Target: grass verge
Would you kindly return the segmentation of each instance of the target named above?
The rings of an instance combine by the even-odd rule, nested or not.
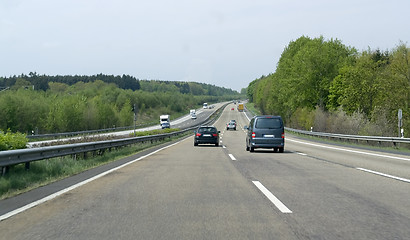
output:
[[[246,107],[252,114],[257,115],[262,115],[260,111],[258,111],[260,110],[256,108],[254,103],[247,102],[245,105],[246,105]]]

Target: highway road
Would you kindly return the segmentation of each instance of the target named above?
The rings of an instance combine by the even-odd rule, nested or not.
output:
[[[230,104],[215,125],[221,132],[221,143],[219,147],[208,145],[193,146],[193,135],[180,141],[147,151],[121,161],[113,166],[109,165],[97,173],[89,172],[17,197],[0,201],[0,239],[203,239],[410,239],[410,156],[334,145],[305,140],[286,134],[285,153],[274,153],[270,150],[256,149],[254,153],[245,151],[245,133],[242,129],[248,122],[246,115],[231,109],[234,105]],[[33,197],[45,192],[58,192],[47,199],[42,199],[18,213],[5,212],[5,208],[12,209],[13,205]],[[239,124],[238,131],[226,131],[226,122],[235,118]],[[67,189],[63,185],[75,187]],[[90,176],[97,176],[89,181]]]

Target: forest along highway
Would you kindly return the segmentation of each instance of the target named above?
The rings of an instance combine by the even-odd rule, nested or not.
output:
[[[212,145],[193,146],[193,135],[148,156],[53,198],[43,203],[19,213],[3,219],[0,223],[0,239],[373,239],[407,239],[410,235],[410,160],[409,156],[344,147],[309,141],[286,135],[284,153],[275,153],[271,150],[258,149],[252,153],[245,151],[245,134],[242,127],[249,122],[245,114],[231,109],[235,105],[229,104],[215,125],[221,132],[221,142],[219,148]],[[234,118],[238,124],[237,130],[226,131],[226,123]]]

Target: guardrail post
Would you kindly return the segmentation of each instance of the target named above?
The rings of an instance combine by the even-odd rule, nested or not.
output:
[[[9,168],[9,166],[3,166],[5,167],[1,167],[1,172],[3,177],[7,172],[8,174]]]
[[[26,162],[25,165],[25,169],[28,170],[30,169],[30,162]]]

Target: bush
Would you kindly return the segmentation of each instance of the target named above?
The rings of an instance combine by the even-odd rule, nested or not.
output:
[[[294,128],[302,129],[306,130],[310,130],[314,123],[314,113],[311,112],[314,112],[305,107],[303,108],[298,108],[292,115],[290,119],[290,125]]]
[[[9,129],[6,133],[0,130],[0,151],[12,150],[17,149],[21,149],[26,148],[26,147],[28,140],[25,134],[19,133],[12,133]]]
[[[323,110],[323,108],[317,107],[316,108],[314,112],[314,123],[313,130],[317,132],[326,132],[327,128],[327,119],[329,118],[328,115],[329,115],[327,111]]]
[[[317,106],[315,110],[310,110],[306,108],[299,108],[292,114],[288,126],[299,129],[308,130],[313,126],[313,131],[343,134],[356,135],[383,136],[396,136],[397,134],[394,122],[389,121],[388,113],[386,109],[380,108],[375,109],[371,119],[369,119],[362,113],[357,111],[350,114],[348,114],[341,108],[331,111],[327,111]]]
[[[159,134],[171,133],[173,132],[180,131],[180,129],[178,128],[167,128],[165,129],[159,129],[147,131],[139,131],[135,132],[135,135],[139,137],[140,136],[158,135]],[[134,136],[134,133],[131,133],[130,136]]]
[[[360,129],[364,127],[367,122],[367,120],[364,115],[358,112],[355,112],[351,115],[349,115],[344,111],[340,108],[336,111],[332,112],[328,115],[328,119],[327,122],[328,122],[326,131],[330,133],[336,133],[345,134],[356,135],[359,133]]]

